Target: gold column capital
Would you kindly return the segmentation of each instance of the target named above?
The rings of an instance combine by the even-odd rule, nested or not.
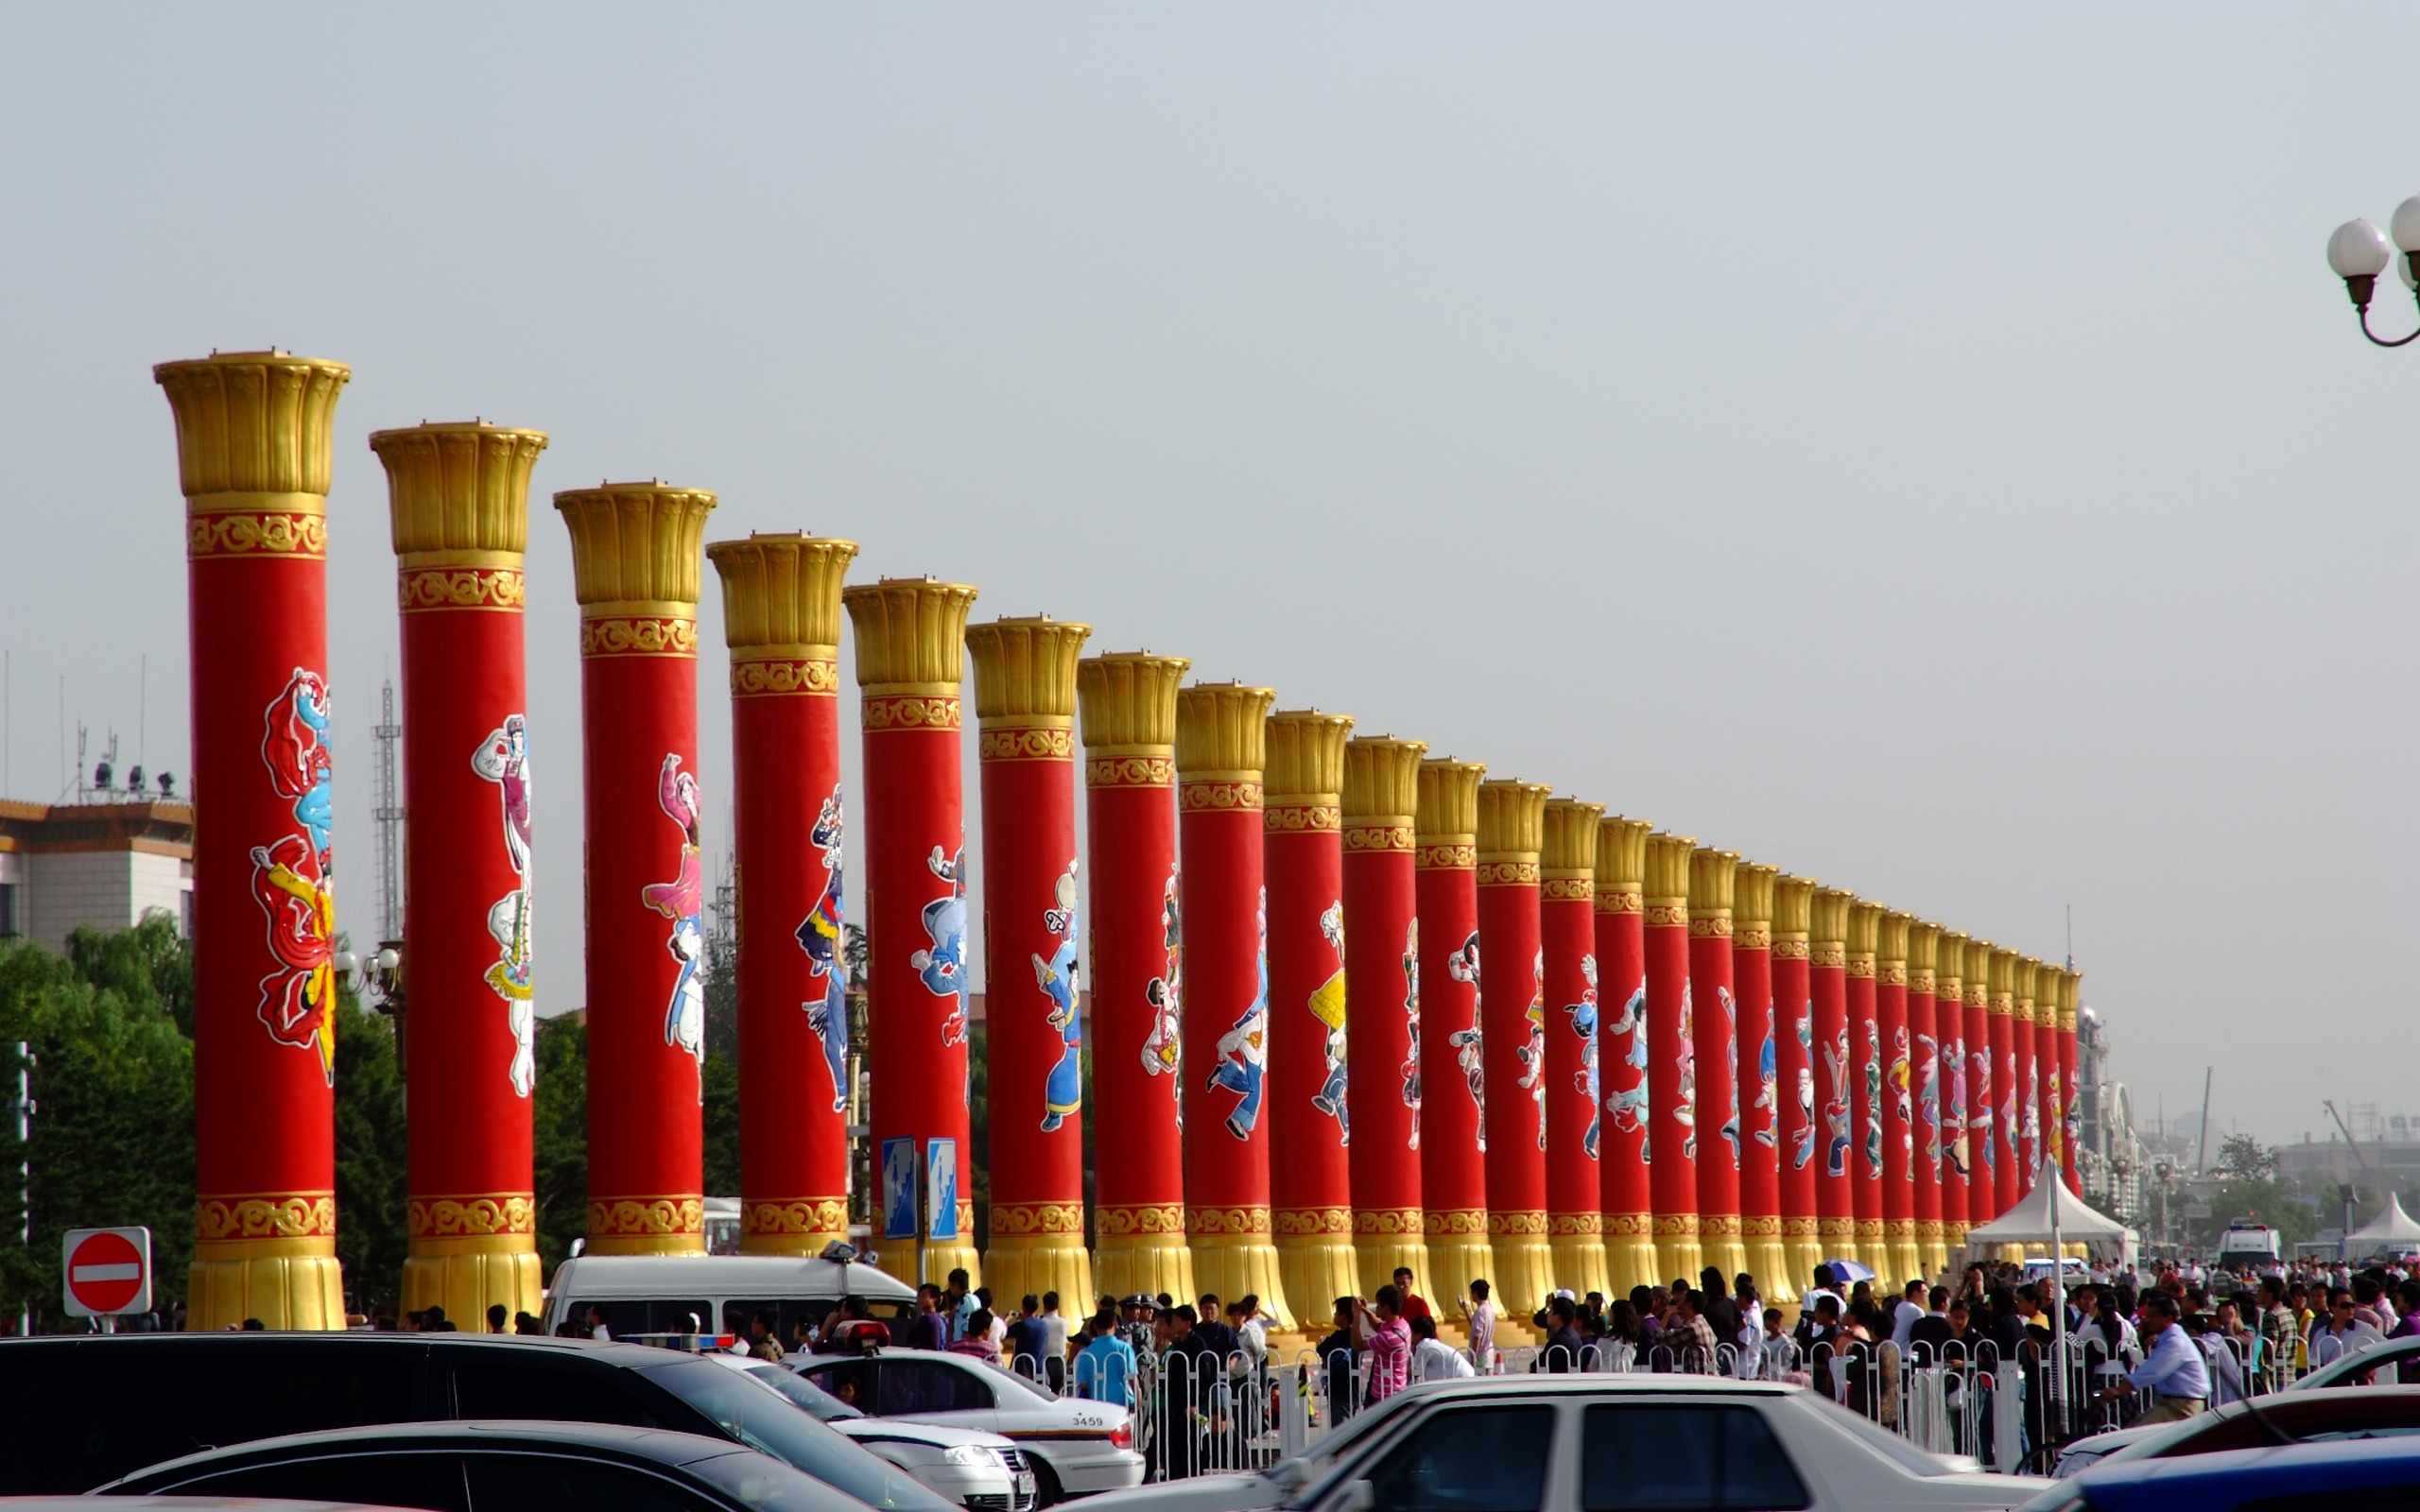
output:
[[[1823,886],[1819,884],[1814,888],[1810,911],[1810,956],[1814,966],[1837,969],[1845,967],[1851,913],[1858,901],[1851,891]]]
[[[1008,616],[964,627],[963,638],[976,665],[975,689],[977,719],[986,729],[1071,729],[1077,706],[1077,663],[1092,627],[1045,616]]]
[[[1077,689],[1083,741],[1090,759],[1133,758],[1172,762],[1176,733],[1178,688],[1190,665],[1188,659],[1140,652],[1102,654],[1078,662]]]
[[[1352,716],[1314,710],[1278,711],[1267,715],[1264,741],[1266,756],[1266,785],[1272,809],[1279,803],[1340,808],[1346,781],[1346,752],[1354,721]]]
[[[732,650],[825,662],[836,662],[839,636],[843,580],[859,549],[856,541],[794,533],[752,533],[748,538],[711,542],[703,550],[717,570],[723,592],[726,644]]]
[[[1348,849],[1410,850],[1414,843],[1420,765],[1427,748],[1426,742],[1382,735],[1353,736],[1344,747],[1341,796],[1342,818],[1348,830]]]
[[[1821,883],[1781,872],[1772,879],[1772,949],[1775,959],[1811,959],[1810,936],[1814,895]]]
[[[1885,909],[1877,921],[1876,957],[1877,980],[1888,985],[1906,986],[1909,980],[1909,936],[1913,921],[1912,914]]]
[[[1546,804],[1541,862],[1547,876],[1570,881],[1594,880],[1605,805],[1573,799],[1552,799]]]
[[[1916,919],[1910,928],[1907,945],[1907,960],[1910,984],[1912,989],[1927,993],[1935,992],[1937,983],[1938,946],[1942,930],[1938,924]]]
[[[1970,938],[1962,932],[1945,930],[1938,935],[1935,971],[1936,997],[1945,1003],[1961,1002],[1966,976],[1966,953]]]
[[[2017,956],[2016,952],[2001,949],[1984,941],[1983,947],[1988,956],[1988,1006],[1993,1015],[2002,1017],[2013,1016],[2014,977]]]
[[[1848,906],[1845,955],[1848,973],[1852,977],[1874,977],[1876,971],[1881,920],[1887,910],[1884,905],[1857,898]]]
[[[2077,1026],[2080,993],[2080,972],[2070,968],[2063,968],[2060,972],[2058,1004],[2059,1021],[2058,1026],[2063,1033],[2073,1034]]]
[[[1275,690],[1231,681],[1223,683],[1195,682],[1177,693],[1175,757],[1178,772],[1187,782],[1249,782],[1258,791],[1266,765],[1266,724]]]
[[[1513,779],[1482,780],[1478,789],[1476,834],[1482,860],[1526,861],[1534,868],[1544,848],[1545,807],[1552,795],[1552,785]]]
[[[1777,867],[1742,861],[1735,868],[1733,917],[1735,944],[1746,949],[1770,949],[1773,941],[1772,921],[1774,892],[1779,874]]]
[[[2014,1016],[2017,1021],[2031,1023],[2035,1022],[2036,980],[2043,964],[2036,958],[2021,954],[2016,961],[2013,974]]]
[[[1697,850],[1695,837],[1652,832],[1645,839],[1644,895],[1648,924],[1651,927],[1684,927],[1689,922],[1691,860]]]
[[[1433,841],[1455,841],[1471,848],[1475,862],[1478,820],[1478,790],[1486,770],[1485,763],[1459,761],[1449,756],[1424,758],[1417,772],[1416,832],[1424,845]]]
[[[863,697],[890,697],[921,696],[956,697],[963,679],[966,617],[980,591],[972,585],[946,583],[929,577],[890,578],[845,588],[841,597],[855,631],[856,676]]]
[[[549,441],[545,433],[474,422],[433,423],[372,432],[368,444],[384,465],[389,486],[391,546],[406,567],[458,567],[470,570],[517,566],[527,548],[528,487],[536,460]]]
[[[182,490],[192,513],[210,512],[210,496],[231,494],[326,495],[331,486],[334,410],[338,394],[352,375],[346,364],[271,351],[226,352],[154,365],[153,375],[172,406],[177,431]]]
[[[1594,880],[1598,911],[1605,913],[1643,913],[1647,840],[1651,829],[1650,821],[1611,815],[1599,822]]]
[[[1727,920],[1731,917],[1736,894],[1736,879],[1739,858],[1737,853],[1702,845],[1692,850],[1688,865],[1686,892],[1692,919],[1719,915]]]
[[[577,599],[587,618],[692,616],[700,594],[703,524],[717,500],[712,491],[650,483],[607,484],[596,489],[558,491],[553,502],[570,530]]]

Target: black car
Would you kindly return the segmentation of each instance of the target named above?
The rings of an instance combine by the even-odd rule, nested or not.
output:
[[[166,1460],[279,1435],[387,1424],[495,1418],[596,1424],[701,1435],[761,1451],[882,1512],[950,1512],[950,1504],[905,1473],[741,1375],[708,1360],[642,1346],[475,1334],[295,1333],[227,1332],[0,1339],[0,1495],[77,1493]]]
[[[172,1460],[97,1489],[100,1496],[165,1495],[353,1502],[440,1512],[863,1512],[862,1504],[824,1483],[721,1437],[604,1425],[512,1421],[402,1424],[287,1435]]]

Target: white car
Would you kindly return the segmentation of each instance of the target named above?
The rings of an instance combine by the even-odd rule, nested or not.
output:
[[[1036,1478],[1023,1452],[1011,1440],[994,1433],[894,1420],[877,1421],[779,1365],[718,1350],[708,1357],[747,1376],[855,1442],[904,1470],[927,1488],[973,1512],[1030,1512],[1036,1501]]]
[[[1054,1396],[1048,1388],[988,1362],[966,1355],[895,1349],[860,1356],[796,1355],[785,1363],[813,1383],[884,1421],[898,1420],[997,1433],[1017,1444],[1033,1468],[1039,1507],[1071,1497],[1138,1486],[1145,1471],[1142,1457],[1132,1449],[1133,1428],[1128,1409],[1120,1405]]]
[[[1804,1387],[1711,1377],[1640,1374],[1498,1377],[1419,1384],[1359,1415],[1265,1474],[1205,1475],[1113,1494],[1094,1504],[1100,1512],[1402,1512],[1484,1507],[1493,1512],[1564,1512],[1626,1506],[1803,1508],[1824,1512],[1974,1512],[2013,1507],[2051,1484],[2043,1478],[1981,1474],[1967,1461],[1928,1453]]]
[[[2329,1363],[2282,1388],[2283,1394],[2396,1383],[2398,1370],[2420,1363],[2420,1339],[2391,1340]],[[2064,1448],[2052,1470],[2055,1478],[2066,1479],[2148,1439],[2186,1430],[2199,1418],[2173,1423],[2112,1430],[2079,1438]],[[2384,1376],[2373,1376],[2383,1366],[2390,1367]]]

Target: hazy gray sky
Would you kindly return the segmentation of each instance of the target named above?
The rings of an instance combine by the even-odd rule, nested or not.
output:
[[[2411,1066],[2413,420],[2420,355],[2370,351],[2322,256],[2331,228],[2420,190],[2405,63],[2420,47],[2411,7],[1645,8],[1364,6],[107,8],[0,4],[0,605],[14,674],[10,795],[55,794],[58,697],[133,755],[139,656],[150,654],[148,765],[185,769],[184,572],[170,418],[152,362],[268,343],[350,363],[331,508],[342,923],[372,933],[371,724],[397,641],[384,484],[368,431],[471,414],[551,432],[538,491],[651,475],[721,492],[708,537],[802,527],[863,542],[858,576],[929,573],[981,585],[977,615],[1044,611],[1097,626],[1096,649],[1152,647],[1405,735],[2048,957],[2074,947],[2143,1106],[2190,1107],[2215,1063],[2215,1117],[2278,1140],[2326,1127],[2322,1096],[2420,1110]],[[543,1005],[579,1002],[578,656],[565,531],[543,496],[532,512],[529,627]],[[701,718],[714,850],[727,844],[728,728],[717,595]],[[2392,284],[2380,325],[2413,320]]]

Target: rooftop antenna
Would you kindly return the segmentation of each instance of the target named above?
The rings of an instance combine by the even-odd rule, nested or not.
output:
[[[13,690],[12,672],[12,649],[0,652],[0,797],[5,797],[11,785]]]
[[[405,812],[399,800],[397,775],[397,748],[402,728],[396,714],[394,684],[389,677],[382,681],[381,722],[372,729],[378,748],[374,817],[379,833],[379,938],[382,944],[403,937],[400,860]]]
[[[2197,1175],[2206,1173],[2206,1154],[2209,1125],[2209,1107],[2214,1071],[2214,1067],[2205,1066],[2205,1085],[2201,1114],[2199,1144],[2197,1152],[2196,1170]]]
[[[147,754],[147,652],[140,657],[138,693],[138,734],[137,769],[145,765]]]
[[[2066,905],[2066,950],[2065,968],[2071,972],[2074,965],[2072,918],[2072,902]]]

